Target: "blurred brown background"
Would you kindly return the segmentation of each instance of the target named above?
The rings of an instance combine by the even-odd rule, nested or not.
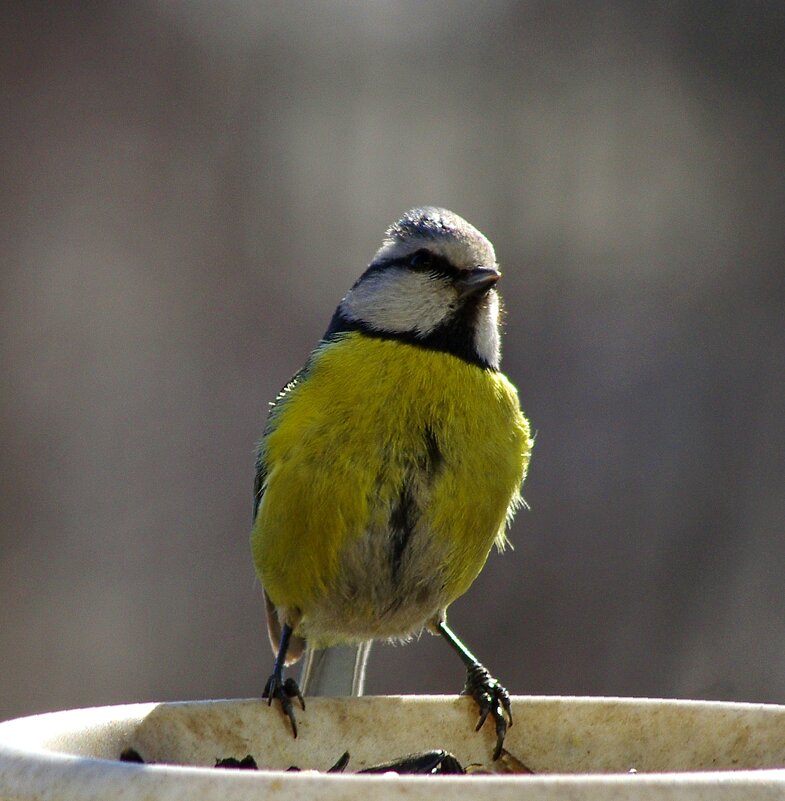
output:
[[[365,2],[150,2],[4,3],[0,12],[0,330],[2,334],[0,553],[0,717],[64,707],[134,701],[259,695],[272,663],[248,549],[254,447],[270,400],[300,365],[323,331],[340,296],[368,263],[387,225],[413,204],[434,203],[456,210],[493,239],[503,268],[507,315],[505,366],[538,433],[523,511],[511,535],[516,550],[492,558],[471,592],[452,607],[451,622],[489,667],[516,693],[634,694],[785,702],[785,403],[785,5],[778,2]],[[444,644],[428,636],[407,647],[376,647],[370,671],[370,692],[452,692],[462,687],[463,670]]]

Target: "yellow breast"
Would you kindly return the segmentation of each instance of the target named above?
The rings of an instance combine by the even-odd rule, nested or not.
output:
[[[502,374],[473,366],[455,357],[398,342],[352,333],[317,350],[304,376],[285,393],[274,409],[261,451],[268,475],[252,536],[254,559],[263,585],[276,606],[300,609],[305,615],[331,593],[341,573],[343,555],[369,531],[383,531],[403,485],[414,469],[427,478],[427,506],[419,510],[419,525],[433,537],[445,559],[441,579],[445,605],[463,593],[478,574],[494,541],[503,544],[506,521],[520,502],[519,489],[527,469],[531,444],[528,423],[520,411],[516,390]]]

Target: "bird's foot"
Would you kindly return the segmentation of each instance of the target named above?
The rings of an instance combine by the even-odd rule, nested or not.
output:
[[[461,694],[472,696],[479,706],[480,715],[476,728],[478,732],[490,714],[494,719],[497,738],[496,747],[493,754],[493,760],[497,760],[501,753],[508,726],[512,726],[511,702],[508,691],[489,672],[481,663],[476,663],[468,669],[466,684]]]
[[[293,678],[289,678],[284,681],[280,673],[274,672],[267,681],[262,697],[268,699],[268,705],[272,705],[273,699],[277,699],[285,716],[289,718],[294,737],[297,738],[297,725],[292,702],[292,698],[297,698],[305,711],[305,704],[303,696],[297,683]]]

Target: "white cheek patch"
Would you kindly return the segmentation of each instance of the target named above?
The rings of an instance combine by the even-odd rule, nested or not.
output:
[[[484,297],[479,307],[474,330],[474,346],[479,357],[492,367],[498,369],[500,360],[500,338],[498,321],[499,313],[499,296],[495,290],[491,290]]]
[[[341,304],[341,310],[348,319],[362,322],[376,330],[400,333],[413,332],[420,336],[425,336],[436,328],[453,313],[457,305],[457,295],[454,289],[446,283],[426,273],[414,273],[404,268],[391,267],[377,273],[368,275],[346,295]]]

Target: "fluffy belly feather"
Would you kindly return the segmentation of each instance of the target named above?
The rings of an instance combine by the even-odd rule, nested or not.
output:
[[[444,542],[434,537],[422,521],[419,510],[420,499],[413,496],[407,499],[405,510],[397,504],[387,511],[392,524],[371,529],[345,547],[340,556],[336,579],[325,594],[305,610],[298,630],[320,647],[336,643],[382,638],[403,639],[420,632],[425,625],[439,615],[450,601],[445,592],[448,553]]]

